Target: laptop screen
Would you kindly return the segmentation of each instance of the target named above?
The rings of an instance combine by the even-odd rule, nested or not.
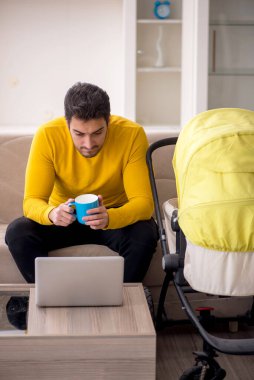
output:
[[[38,257],[35,261],[35,301],[38,306],[109,306],[122,305],[123,287],[124,260],[121,256],[98,256],[94,257]]]

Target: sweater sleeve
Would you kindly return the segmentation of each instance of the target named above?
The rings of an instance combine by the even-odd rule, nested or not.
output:
[[[146,160],[146,153],[148,146],[148,142],[144,130],[140,127],[128,153],[129,155],[126,165],[123,170],[123,180],[125,191],[127,196],[128,202],[121,207],[108,209],[109,221],[108,229],[114,229],[127,226],[141,220],[147,220],[151,218],[154,208]]]
[[[39,129],[35,135],[32,143],[26,169],[25,182],[25,188],[23,206],[24,216],[33,220],[41,224],[48,225],[52,224],[48,217],[49,212],[55,207],[48,204],[48,203],[54,184],[55,178],[55,174],[52,149],[43,129]]]

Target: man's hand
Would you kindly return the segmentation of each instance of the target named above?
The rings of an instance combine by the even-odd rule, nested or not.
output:
[[[101,195],[98,195],[99,203],[99,207],[87,211],[87,215],[88,213],[90,215],[82,218],[86,223],[87,226],[90,226],[91,229],[96,229],[94,230],[106,228],[108,226],[109,220],[108,213],[106,208],[103,204],[103,199]]]
[[[74,201],[74,199],[68,199],[65,203],[61,204],[57,207],[51,210],[51,211],[48,216],[51,221],[52,221],[54,225],[60,226],[64,226],[65,227],[73,223],[76,219],[75,215],[73,215],[74,211],[73,207],[68,206],[69,203]]]

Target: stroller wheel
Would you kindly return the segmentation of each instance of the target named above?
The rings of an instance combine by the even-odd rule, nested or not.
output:
[[[225,378],[226,374],[225,370],[221,368],[214,369],[210,367],[207,363],[203,363],[203,365],[194,366],[183,373],[179,380],[221,380]]]
[[[201,380],[199,379],[205,380],[209,380],[216,379],[212,373],[211,369],[206,365],[201,365],[203,366],[194,366],[191,368],[185,371],[184,372],[180,378],[179,380]]]

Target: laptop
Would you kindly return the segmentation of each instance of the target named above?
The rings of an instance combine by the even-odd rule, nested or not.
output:
[[[62,306],[68,307],[73,306],[114,306],[121,305],[123,301],[123,287],[124,259],[119,256],[99,256],[97,257],[38,257],[35,261],[35,305],[51,307]]]

